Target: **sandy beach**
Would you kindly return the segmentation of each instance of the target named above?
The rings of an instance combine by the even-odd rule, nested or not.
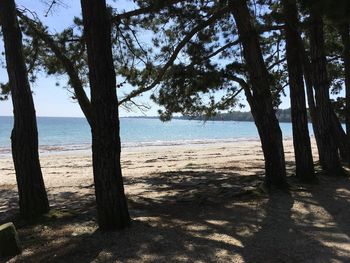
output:
[[[264,176],[263,157],[259,141],[240,141],[227,143],[129,148],[123,150],[122,159],[125,187],[133,222],[132,227],[119,233],[104,234],[97,231],[92,172],[90,153],[88,151],[45,154],[41,156],[41,164],[53,214],[32,226],[17,224],[24,251],[22,255],[12,259],[11,262],[141,262],[311,262],[350,262],[350,178],[333,178],[320,175],[320,183],[312,186],[300,184],[291,176],[289,180],[292,186],[291,194],[277,193],[269,197],[263,193],[255,193]],[[16,182],[11,156],[0,158],[0,223],[11,220],[18,211],[17,202]],[[291,140],[284,140],[288,174],[293,175],[293,149]]]

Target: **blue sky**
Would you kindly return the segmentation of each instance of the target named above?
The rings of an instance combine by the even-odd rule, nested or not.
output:
[[[32,86],[33,94],[37,115],[37,116],[74,117],[83,117],[83,115],[78,104],[70,98],[70,94],[66,89],[56,86],[57,78],[53,77],[48,77],[44,74],[41,74],[36,82]],[[24,7],[36,12],[41,19],[49,28],[50,32],[59,32],[67,26],[71,25],[74,16],[80,16],[80,1],[76,0],[72,1],[68,1],[60,0],[66,4],[63,6],[55,7],[48,17],[44,17],[48,7],[43,0],[38,1],[26,0],[16,0],[17,4],[20,8]],[[120,1],[111,1],[112,5],[118,8],[119,12],[125,10],[129,10],[134,8],[133,2],[128,0]],[[4,102],[0,102],[0,116],[12,116],[12,104],[10,100]],[[138,101],[150,104],[153,107],[145,114],[151,116],[157,115],[158,107],[149,100],[149,94],[144,94]],[[120,116],[138,116],[143,114],[139,111],[129,112],[123,109],[120,109]],[[7,73],[5,69],[0,69],[0,82],[7,82]],[[289,98],[282,98],[282,103],[281,108],[289,108]],[[67,81],[63,78],[59,78],[60,82],[64,83]],[[0,50],[3,51],[3,45],[1,42],[0,46]],[[244,98],[242,96],[242,103],[246,105]],[[249,107],[245,107],[244,110],[249,110]],[[124,89],[118,92],[126,92]],[[1,58],[2,62],[4,59],[2,56]],[[287,94],[290,91],[286,90]],[[130,89],[130,87],[125,89]]]

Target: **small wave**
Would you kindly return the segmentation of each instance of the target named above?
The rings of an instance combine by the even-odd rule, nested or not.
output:
[[[83,150],[87,150],[91,148],[91,144],[69,144],[65,145],[48,145],[40,146],[39,149],[41,153],[54,152],[61,152],[72,151]]]
[[[0,154],[4,155],[12,153],[11,152],[11,148],[9,147],[0,147]]]
[[[170,146],[193,145],[204,145],[220,143],[225,143],[245,141],[259,141],[259,138],[253,137],[240,137],[242,138],[219,139],[209,139],[187,140],[183,140],[161,141],[162,140],[154,141],[132,142],[128,142],[122,143],[122,148],[126,149],[131,148],[153,147]],[[86,143],[84,144],[75,144],[53,145],[39,145],[39,152],[42,154],[62,152],[81,151],[87,151],[91,149],[91,143]],[[11,154],[11,147],[0,147],[0,155],[7,155]]]
[[[39,148],[39,153],[44,154],[55,152],[60,152],[77,151],[81,151],[88,150],[91,148],[91,144],[69,144],[65,145],[40,145]],[[11,148],[9,147],[0,147],[0,155],[6,156],[11,154]]]
[[[144,147],[149,146],[171,146],[192,145],[197,145],[201,144],[205,145],[209,144],[224,143],[236,142],[245,141],[259,141],[259,139],[255,137],[248,137],[246,138],[222,139],[209,139],[187,140],[183,140],[163,141],[159,141],[137,142],[132,142],[122,143],[122,148]]]

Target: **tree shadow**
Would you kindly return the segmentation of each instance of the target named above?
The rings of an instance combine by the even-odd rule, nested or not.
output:
[[[249,238],[243,240],[244,247],[242,253],[245,262],[335,262],[347,262],[350,256],[349,252],[342,254],[339,250],[327,245],[327,241],[337,245],[343,242],[342,238],[333,237],[329,239],[338,230],[318,225],[317,217],[310,211],[299,212],[298,206],[302,206],[306,203],[312,201],[308,199],[310,198],[296,192],[289,193],[277,192],[270,195],[268,199],[261,208],[261,212],[265,214],[258,230]],[[320,227],[327,233],[328,239],[320,239],[317,233]]]
[[[18,206],[18,195],[16,186],[8,185],[3,185],[1,186],[0,187],[0,194],[1,198],[0,199],[0,225],[6,222],[11,221],[15,214],[18,214],[19,211]]]
[[[350,216],[350,191],[349,178],[340,176],[336,177],[323,176],[321,179],[323,187],[322,190],[317,190],[312,192],[312,196],[318,204],[324,208],[331,217],[329,220],[333,219],[337,226],[343,234],[342,236],[345,244],[350,244],[350,226],[349,222]]]
[[[311,208],[321,209],[318,194],[324,190],[330,195],[334,193],[332,187],[324,187],[323,180],[318,186],[308,186],[294,183],[298,187],[290,193],[279,192],[271,195],[257,195],[253,190],[262,180],[261,174],[243,175],[227,170],[204,169],[196,171],[191,170],[157,173],[149,176],[127,177],[125,181],[126,189],[133,184],[143,185],[143,192],[128,196],[131,215],[134,219],[131,227],[120,232],[102,233],[97,228],[92,188],[82,194],[78,191],[64,192],[50,197],[58,211],[68,212],[20,229],[20,237],[27,252],[15,258],[16,262],[112,262],[116,261],[127,262],[176,262],[180,261],[217,262],[330,262],[335,261],[346,262],[350,255],[348,250],[341,251],[341,247],[333,248],[327,243],[340,244],[345,240],[339,233],[338,225],[343,229],[343,221],[336,221],[338,226],[331,226]],[[349,188],[349,181],[344,182]]]
[[[186,170],[162,172],[153,173],[148,176],[133,178],[126,178],[125,183],[126,187],[131,184],[139,184],[144,187],[144,191],[138,196],[134,196],[133,199],[139,199],[142,203],[142,197],[153,191],[154,194],[152,199],[161,202],[216,202],[214,203],[221,202],[226,198],[243,195],[248,191],[253,189],[262,182],[262,178],[260,174],[254,174],[250,176],[246,176],[235,172],[227,171],[219,171],[212,169],[198,170]]]

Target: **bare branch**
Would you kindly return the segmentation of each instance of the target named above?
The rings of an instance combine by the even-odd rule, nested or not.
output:
[[[49,13],[52,8],[56,3],[56,1],[54,0],[52,1],[51,2],[47,11],[44,16],[47,17]]]
[[[135,113],[134,109],[135,107],[144,115],[146,115],[146,111],[148,111],[151,107],[149,105],[136,103],[136,102],[131,99],[128,102],[121,105],[126,111],[134,111]]]
[[[124,41],[124,42],[128,49],[133,55],[135,57],[142,61],[145,65],[146,64],[148,63],[141,57],[137,55],[134,51],[132,47],[125,36],[124,35],[122,31],[118,26],[117,29],[120,34],[120,35]]]
[[[213,57],[222,52],[228,48],[238,44],[240,43],[240,40],[238,39],[232,42],[230,42],[219,48],[215,51],[202,59],[201,60],[200,62],[204,62],[204,61],[209,59]],[[195,63],[198,64],[198,62]],[[193,65],[195,64],[190,64]]]
[[[269,70],[273,69],[273,68],[281,63],[284,63],[282,62],[286,61],[286,57],[283,58],[275,62],[270,65],[269,65],[267,69]]]

